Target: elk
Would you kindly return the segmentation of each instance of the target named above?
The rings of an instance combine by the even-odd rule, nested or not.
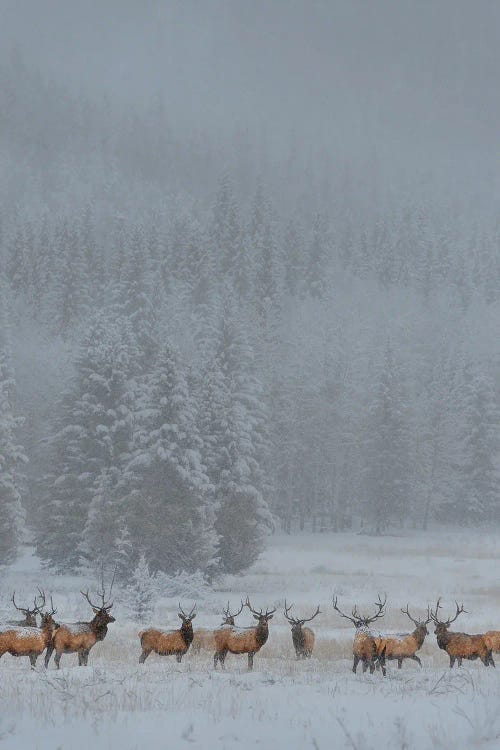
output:
[[[455,660],[460,667],[463,659],[472,660],[479,658],[486,667],[495,665],[492,655],[492,650],[484,634],[471,635],[464,633],[451,632],[447,629],[458,617],[461,613],[465,612],[464,607],[456,602],[456,612],[455,616],[445,621],[438,620],[438,611],[440,607],[440,598],[438,598],[435,611],[430,611],[431,618],[435,625],[435,632],[439,648],[445,650],[449,656],[450,662],[450,668],[454,667]]]
[[[187,652],[193,640],[193,634],[192,621],[196,616],[195,612],[196,604],[194,605],[189,614],[185,614],[179,602],[179,609],[178,616],[182,621],[180,628],[175,630],[164,631],[156,629],[148,629],[139,633],[139,637],[141,642],[142,652],[139,658],[139,663],[144,663],[146,659],[152,651],[160,655],[175,655],[178,663],[180,663],[183,655]]]
[[[297,659],[303,659],[311,657],[315,642],[315,636],[313,630],[308,627],[303,627],[305,623],[314,619],[320,612],[319,606],[314,614],[310,618],[304,619],[293,618],[289,616],[289,612],[293,605],[287,607],[285,598],[284,615],[291,626],[292,640],[295,650]]]
[[[386,602],[386,596],[383,602],[379,594],[378,600],[375,604],[377,611],[371,617],[361,615],[358,611],[356,606],[352,609],[351,616],[345,614],[339,609],[336,596],[333,597],[333,607],[341,616],[349,620],[354,624],[356,631],[353,646],[353,664],[352,671],[356,673],[358,663],[362,661],[362,668],[364,673],[369,668],[372,675],[376,666],[380,666],[382,670],[383,676],[386,676],[385,659],[385,648],[383,647],[377,652],[377,646],[376,639],[369,627],[372,622],[385,615],[384,609]]]
[[[215,630],[209,629],[201,629],[194,632],[193,640],[191,646],[191,653],[198,653],[202,649],[215,651]],[[242,602],[238,613],[231,614],[229,602],[228,603],[227,608],[223,610],[223,621],[220,626],[221,627],[235,625],[235,619],[241,612],[244,606]]]
[[[53,606],[52,597],[51,598],[51,612],[46,612],[41,614],[41,628],[29,626],[14,628],[0,632],[0,657],[7,653],[17,657],[20,656],[28,656],[33,670],[35,668],[37,659],[40,655],[50,644],[57,626],[53,618],[56,610]]]
[[[248,596],[245,604],[258,622],[256,626],[241,628],[229,627],[219,629],[214,632],[215,641],[214,668],[216,669],[219,661],[223,670],[225,667],[225,659],[228,652],[234,654],[248,654],[248,669],[253,670],[253,660],[254,656],[262,647],[266,642],[268,638],[268,622],[273,616],[276,609],[268,610],[263,614],[262,609],[258,612],[252,608]]]
[[[429,609],[427,611],[427,619],[423,620],[417,620],[413,618],[409,612],[409,604],[405,609],[401,609],[402,613],[407,615],[414,624],[415,628],[413,632],[404,637],[385,637],[375,638],[378,656],[384,649],[384,656],[385,660],[397,660],[398,664],[400,670],[404,659],[412,659],[422,666],[421,660],[415,653],[421,648],[428,633],[427,625],[431,620]]]
[[[47,668],[53,651],[57,652],[54,659],[58,670],[63,653],[78,653],[78,666],[87,666],[89,652],[98,641],[102,641],[105,637],[110,623],[115,622],[115,618],[110,613],[113,603],[105,600],[105,592],[104,588],[98,594],[101,599],[101,604],[95,604],[90,600],[89,592],[80,592],[92,608],[95,617],[90,621],[82,621],[74,623],[61,623],[53,635],[52,642],[48,647],[45,658],[45,667]],[[110,595],[113,585],[113,581],[110,588]]]
[[[8,620],[6,624],[15,626],[28,627],[37,627],[36,615],[41,614],[41,610],[45,605],[45,593],[38,589],[42,601],[39,605],[37,602],[37,597],[34,598],[34,606],[33,610],[28,607],[21,607],[16,604],[15,599],[15,590],[13,593],[11,600],[15,608],[24,615],[24,620]]]

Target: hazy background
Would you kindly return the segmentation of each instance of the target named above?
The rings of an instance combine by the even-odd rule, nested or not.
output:
[[[60,569],[84,567],[111,556],[124,574],[141,560],[155,571],[241,570],[255,559],[269,530],[337,530],[348,527],[376,534],[411,526],[496,524],[499,520],[500,277],[499,154],[500,7],[497,2],[353,0],[324,2],[194,2],[57,2],[0,2],[0,321],[0,437],[4,459],[0,467],[0,494],[10,520],[0,541],[7,560],[15,556],[20,538],[35,539],[39,555]]]

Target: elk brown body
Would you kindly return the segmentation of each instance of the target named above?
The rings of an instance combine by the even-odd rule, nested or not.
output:
[[[171,655],[175,655],[177,662],[181,662],[183,656],[188,650],[193,640],[193,635],[192,620],[197,616],[194,612],[196,604],[192,609],[188,616],[183,611],[179,603],[179,611],[178,616],[183,621],[179,629],[166,631],[152,628],[139,633],[142,651],[138,661],[143,664],[152,651],[162,656]]]
[[[484,634],[478,634],[470,635],[466,633],[450,632],[448,628],[464,610],[463,605],[456,604],[456,613],[454,617],[444,621],[438,621],[438,610],[440,607],[440,599],[438,599],[435,611],[431,613],[431,617],[435,625],[435,632],[439,648],[446,651],[449,656],[450,662],[450,668],[454,667],[455,660],[460,667],[463,659],[470,660],[474,660],[479,658],[486,667],[495,665],[492,655],[492,650],[489,644],[488,640]]]
[[[500,652],[500,631],[487,631],[484,635],[485,640],[486,644],[490,651],[495,652]]]
[[[84,621],[73,623],[61,623],[53,635],[52,642],[48,647],[45,659],[45,666],[47,669],[52,653],[56,652],[54,659],[57,668],[60,669],[60,661],[63,654],[77,653],[79,666],[87,666],[89,653],[96,643],[103,640],[107,633],[108,625],[116,620],[110,613],[113,604],[105,602],[104,590],[101,594],[102,602],[101,606],[92,604],[88,593],[81,592],[91,606],[95,617],[90,621]]]
[[[431,620],[430,615],[428,610],[428,619],[420,621],[413,619],[410,614],[407,606],[406,610],[400,610],[409,617],[416,626],[413,632],[404,637],[385,637],[375,638],[378,656],[384,650],[386,660],[397,660],[399,669],[401,668],[404,659],[412,659],[422,666],[421,660],[415,653],[421,648],[428,633],[427,625]]]
[[[262,647],[267,641],[269,632],[268,627],[268,622],[274,616],[275,609],[264,613],[253,610],[247,596],[245,604],[258,622],[256,626],[244,628],[238,628],[227,626],[214,631],[215,643],[214,666],[215,670],[219,662],[222,668],[225,669],[225,659],[228,653],[237,655],[248,654],[248,669],[253,670],[253,657]]]
[[[194,632],[190,651],[193,653],[198,653],[202,650],[206,650],[215,651],[216,646],[215,637],[215,629],[199,629]],[[237,613],[231,614],[228,601],[227,609],[223,609],[224,620],[219,627],[231,626],[235,626],[235,619],[241,612],[243,608],[243,602]]]
[[[0,657],[7,653],[17,657],[22,656],[28,656],[32,667],[35,667],[37,659],[50,644],[55,630],[57,626],[53,618],[54,611],[42,614],[41,628],[29,627],[14,628],[0,632]]]
[[[377,648],[376,638],[369,627],[371,623],[385,614],[384,609],[387,600],[382,601],[380,595],[375,605],[378,608],[375,614],[371,616],[364,616],[359,613],[356,606],[352,610],[351,616],[344,614],[339,608],[337,602],[337,597],[333,597],[333,608],[343,617],[350,620],[354,624],[356,631],[353,646],[353,665],[352,670],[355,674],[360,661],[364,673],[369,669],[372,675],[376,667],[380,667],[382,671],[383,676],[386,676],[385,659],[385,647],[382,645],[379,651]]]

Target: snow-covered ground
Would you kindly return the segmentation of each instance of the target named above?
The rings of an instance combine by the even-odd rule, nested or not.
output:
[[[399,610],[409,602],[411,613],[421,614],[441,594],[445,612],[454,612],[454,601],[463,602],[468,613],[460,616],[457,626],[471,633],[500,628],[500,583],[498,579],[499,536],[495,533],[443,532],[378,538],[353,534],[273,537],[266,552],[246,575],[227,577],[210,597],[198,600],[196,626],[219,624],[219,612],[228,599],[235,607],[248,593],[255,608],[280,606],[270,625],[269,641],[255,658],[253,674],[246,671],[246,657],[227,656],[225,673],[212,671],[212,654],[187,655],[179,666],[174,659],[151,655],[145,665],[138,665],[140,624],[131,622],[117,594],[114,612],[117,618],[104,641],[91,650],[88,667],[78,669],[76,656],[63,656],[59,673],[53,668],[30,671],[28,660],[4,656],[0,662],[0,748],[117,748],[261,748],[312,749],[350,748],[354,750],[451,748],[455,750],[500,749],[500,669],[487,669],[475,661],[450,672],[446,654],[438,649],[432,629],[421,652],[423,667],[407,662],[400,671],[390,662],[387,676],[352,674],[350,652],[354,628],[332,610],[332,592],[337,594],[341,608],[372,609],[378,593],[387,593],[387,613],[379,628],[394,632],[409,631],[410,622]],[[60,620],[84,619],[91,612],[78,591],[93,582],[71,577],[50,577],[27,555],[3,575],[0,587],[0,615],[7,613],[13,587],[18,599],[33,594],[38,584],[52,592]],[[281,610],[285,598],[307,617],[319,603],[322,613],[313,621],[318,643],[312,660],[296,662],[289,629]],[[157,604],[152,623],[163,626],[177,626],[177,601],[163,600]],[[251,623],[247,612],[239,618],[239,624]]]

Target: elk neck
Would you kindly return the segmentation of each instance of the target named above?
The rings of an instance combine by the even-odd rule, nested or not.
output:
[[[193,629],[191,621],[186,622],[184,621],[181,626],[180,630],[182,634],[184,640],[187,647],[189,647],[193,640]]]
[[[419,648],[423,645],[426,635],[426,627],[423,625],[418,625],[415,629],[412,634],[418,644]]]
[[[269,629],[268,628],[268,621],[260,621],[256,627],[255,634],[257,643],[261,648],[265,644],[268,638]]]

